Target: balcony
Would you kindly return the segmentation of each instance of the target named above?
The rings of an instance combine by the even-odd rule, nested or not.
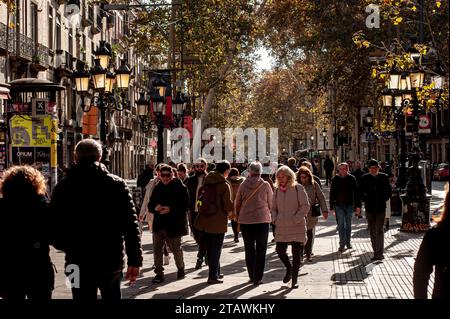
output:
[[[102,19],[101,15],[97,15],[95,24],[92,24],[91,29],[91,33],[93,34],[97,34],[101,32],[102,30]]]
[[[37,72],[46,70],[49,66],[49,49],[45,46],[41,44],[37,43],[35,43],[34,52],[32,57],[32,61],[31,68],[35,71]]]
[[[63,50],[57,50],[56,52],[55,65],[55,70],[61,78],[62,77],[63,77],[71,74],[72,70],[72,64],[73,59],[72,55],[68,52]]]

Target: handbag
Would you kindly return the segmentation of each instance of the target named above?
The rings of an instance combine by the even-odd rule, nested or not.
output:
[[[312,206],[312,215],[313,217],[317,217],[321,216],[321,212],[320,205],[317,203]]]
[[[313,204],[311,209],[312,215],[313,217],[317,217],[321,216],[321,209],[319,203],[314,203],[316,204]],[[317,185],[313,184],[314,188],[315,199],[317,200],[316,190],[316,186]]]

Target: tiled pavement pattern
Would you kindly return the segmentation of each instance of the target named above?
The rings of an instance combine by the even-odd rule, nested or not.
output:
[[[339,241],[334,217],[330,216],[327,221],[320,219],[316,232],[313,261],[304,265],[299,273],[299,288],[291,290],[289,284],[283,284],[284,269],[275,252],[275,244],[270,242],[268,246],[265,273],[262,285],[256,287],[247,283],[248,278],[245,265],[243,242],[241,238],[238,244],[234,244],[231,227],[226,235],[221,258],[221,271],[225,275],[223,284],[213,285],[206,285],[208,271],[206,266],[199,270],[194,269],[197,247],[191,236],[184,236],[183,245],[187,276],[182,280],[176,280],[176,268],[172,257],[165,271],[165,282],[158,284],[150,283],[154,274],[151,268],[153,263],[151,235],[145,228],[143,236],[144,264],[141,277],[131,287],[124,281],[122,288],[123,298],[139,299],[158,298],[219,298],[223,299],[284,298],[349,299],[384,299],[399,298],[408,299],[413,297],[412,286],[412,274],[415,256],[424,234],[399,233],[400,217],[391,217],[391,228],[385,235],[385,260],[381,263],[371,263],[372,252],[365,219],[353,219],[352,243],[353,249],[341,253],[337,252]],[[66,288],[63,274],[64,254],[52,250],[52,258],[58,270],[53,298],[71,298],[70,290]],[[434,194],[442,199],[444,193],[441,191]],[[432,202],[439,203],[438,199]],[[268,241],[272,239],[271,233]]]

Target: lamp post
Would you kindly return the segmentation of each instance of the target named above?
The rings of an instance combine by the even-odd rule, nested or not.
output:
[[[371,143],[373,138],[372,134],[371,129],[373,125],[373,115],[371,114],[371,110],[369,109],[366,114],[364,118],[364,122],[363,123],[364,125],[367,129],[366,138],[368,145],[368,158],[370,161],[371,157]]]
[[[322,132],[323,142],[323,148],[325,152],[326,149],[326,142],[327,132],[326,128],[323,128]]]
[[[314,146],[314,135],[311,135],[310,138],[311,142],[310,157],[310,161],[312,162]]]
[[[182,94],[180,89],[178,87],[176,95],[171,104],[168,103],[168,98],[171,98],[172,94],[170,86],[163,78],[162,76],[158,76],[152,83],[152,90],[153,92],[147,100],[145,97],[145,92],[140,93],[140,97],[136,103],[138,108],[138,113],[141,123],[141,127],[143,131],[147,131],[151,125],[157,125],[157,137],[158,141],[157,146],[157,159],[158,163],[162,163],[164,160],[164,129],[177,127],[182,124],[184,114],[185,114],[188,101]],[[169,116],[173,113],[173,119]]]
[[[89,112],[92,107],[97,107],[100,111],[100,137],[103,147],[102,163],[107,165],[109,162],[107,135],[106,110],[123,110],[123,105],[117,101],[117,98],[114,92],[114,83],[116,87],[122,94],[122,103],[125,99],[125,92],[128,88],[130,80],[130,76],[131,72],[124,60],[121,60],[121,64],[119,68],[115,70],[115,74],[109,70],[113,67],[110,62],[111,54],[109,46],[105,41],[100,41],[100,46],[95,52],[96,57],[94,66],[88,71],[83,63],[78,63],[77,67],[72,76],[75,81],[77,94],[86,95],[90,87],[90,83],[92,82],[95,94],[91,100],[90,105],[86,107],[83,102],[81,105],[83,112]]]

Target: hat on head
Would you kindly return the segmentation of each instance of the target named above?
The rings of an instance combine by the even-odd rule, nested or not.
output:
[[[377,160],[373,159],[371,159],[368,164],[368,167],[377,166],[375,167],[380,167],[379,162]]]

